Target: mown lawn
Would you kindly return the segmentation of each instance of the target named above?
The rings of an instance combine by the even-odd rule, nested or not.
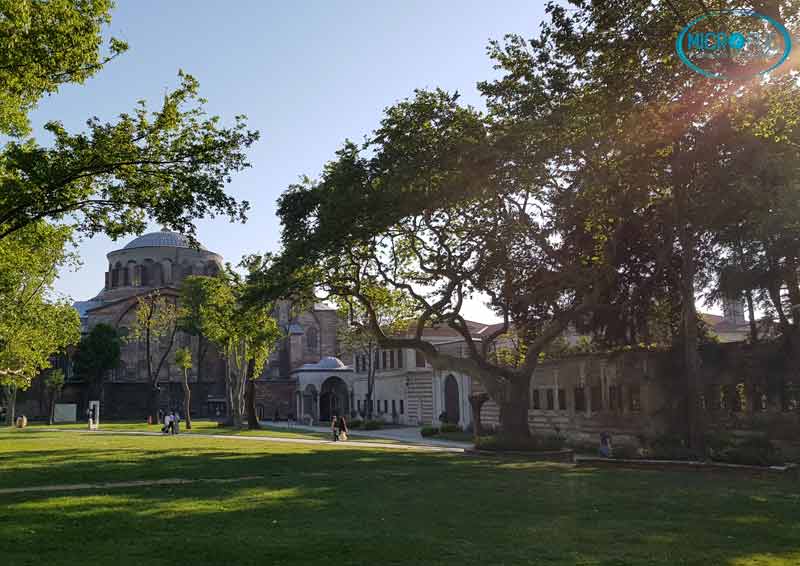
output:
[[[312,431],[296,428],[288,428],[284,425],[261,424],[261,429],[255,430],[220,427],[216,421],[193,420],[191,430],[186,430],[185,421],[180,422],[180,434],[202,434],[275,437],[282,438],[294,438],[318,440],[331,440],[331,434]],[[149,425],[141,422],[101,422],[100,431],[135,432],[160,432],[162,424]],[[37,422],[29,425],[32,429],[87,430],[87,422],[79,423],[48,425],[44,423]],[[347,440],[357,442],[368,442],[397,443],[397,440],[376,437],[356,437],[350,436]]]
[[[235,483],[197,483],[177,486],[109,488],[88,491],[0,494],[0,556],[6,565],[176,565],[443,564],[674,565],[800,565],[800,489],[795,481],[751,479],[684,473],[579,469],[511,460],[334,446],[261,442],[222,438],[96,435],[71,432],[47,432],[35,427],[24,431],[0,431],[0,489],[57,484],[174,478],[257,478]]]

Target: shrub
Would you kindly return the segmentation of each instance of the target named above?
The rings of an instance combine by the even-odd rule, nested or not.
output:
[[[567,445],[577,453],[596,455],[598,450],[599,444],[583,440],[577,440],[573,441],[567,441]]]
[[[635,459],[641,457],[638,450],[634,445],[624,444],[626,445],[612,446],[612,457],[618,459]]]
[[[502,451],[506,450],[513,451],[549,451],[560,450],[565,446],[566,442],[565,438],[559,435],[537,436],[531,436],[527,438],[510,437],[500,434],[493,436],[482,436],[477,439],[476,443],[476,447],[480,449]]]
[[[377,430],[383,428],[383,422],[379,420],[366,420],[363,425],[363,429],[368,430]]]
[[[734,440],[731,434],[726,432],[716,432],[707,434],[705,438],[706,447],[712,459],[717,455],[734,446],[735,444]]]
[[[462,432],[462,428],[456,424],[442,424],[439,430],[443,433],[460,432]]]
[[[427,426],[422,428],[420,432],[423,437],[429,437],[438,435],[440,431],[437,427]]]
[[[696,458],[696,454],[690,449],[686,447],[682,437],[675,435],[664,435],[655,438],[651,441],[648,452],[648,457],[653,459],[664,460],[692,460]]]
[[[348,423],[348,428],[353,429],[361,429],[363,425],[362,421],[358,419],[355,419]]]
[[[783,459],[780,454],[780,452],[769,439],[761,437],[753,437],[745,440],[737,445],[733,445],[716,452],[712,456],[713,460],[733,464],[766,466],[783,464]]]

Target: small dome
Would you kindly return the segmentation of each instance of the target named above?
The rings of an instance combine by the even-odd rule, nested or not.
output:
[[[324,357],[315,365],[321,369],[345,369],[346,367],[344,363],[339,359],[335,357]]]
[[[170,231],[162,230],[161,231],[148,233],[138,237],[125,245],[123,249],[129,249],[149,247],[162,247],[187,248],[191,247],[190,241],[185,235]],[[200,249],[205,250],[204,246],[200,246]]]

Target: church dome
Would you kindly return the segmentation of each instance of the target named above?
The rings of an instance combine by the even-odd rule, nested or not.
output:
[[[318,362],[317,367],[321,369],[342,369],[346,368],[345,364],[339,359],[335,357],[324,357]]]
[[[152,247],[192,248],[190,242],[186,235],[166,230],[160,230],[162,231],[148,233],[138,237],[125,245],[123,249],[130,249]],[[206,250],[201,244],[200,249]]]

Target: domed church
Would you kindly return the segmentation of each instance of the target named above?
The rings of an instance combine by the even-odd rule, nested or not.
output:
[[[87,334],[97,323],[105,323],[115,328],[124,339],[136,319],[137,299],[156,290],[163,296],[179,301],[181,282],[189,275],[215,276],[223,266],[223,257],[201,245],[194,248],[186,236],[164,229],[137,237],[123,247],[107,253],[108,265],[101,291],[93,299],[73,303],[80,316],[82,332]],[[303,312],[296,312],[289,303],[281,303],[274,313],[285,334],[257,382],[257,410],[260,418],[286,417],[296,411],[294,368],[338,354],[337,329],[339,321],[336,311],[327,305],[319,304]],[[190,371],[189,380],[192,391],[192,416],[197,417],[224,417],[227,413],[224,376],[226,363],[213,346],[204,340],[177,331],[173,346],[160,373],[162,409],[183,409],[182,373],[174,363],[174,351],[180,347],[190,347],[195,365]],[[121,365],[107,376],[101,392],[101,412],[107,418],[141,418],[146,415],[149,388],[145,344],[123,339]],[[62,396],[62,402],[78,404],[80,414],[88,401],[89,387],[66,363],[67,385]]]
[[[123,340],[120,366],[109,375],[103,385],[101,402],[103,413],[108,417],[140,417],[146,413],[148,388],[147,362],[144,345],[136,341],[124,340],[136,318],[137,299],[156,290],[164,297],[179,300],[181,282],[189,275],[216,275],[222,267],[223,257],[201,246],[193,248],[187,236],[163,229],[136,238],[123,247],[107,254],[108,265],[102,290],[92,299],[73,304],[80,314],[82,333],[88,333],[97,323],[105,323],[117,329]],[[198,338],[178,332],[160,375],[162,409],[178,408],[182,402],[181,373],[174,364],[174,351],[181,346],[191,347],[196,367],[191,369],[190,380],[199,415],[224,413],[224,362],[210,344],[198,344]],[[198,352],[204,352],[202,360],[198,360]],[[82,376],[69,376],[79,380]]]

